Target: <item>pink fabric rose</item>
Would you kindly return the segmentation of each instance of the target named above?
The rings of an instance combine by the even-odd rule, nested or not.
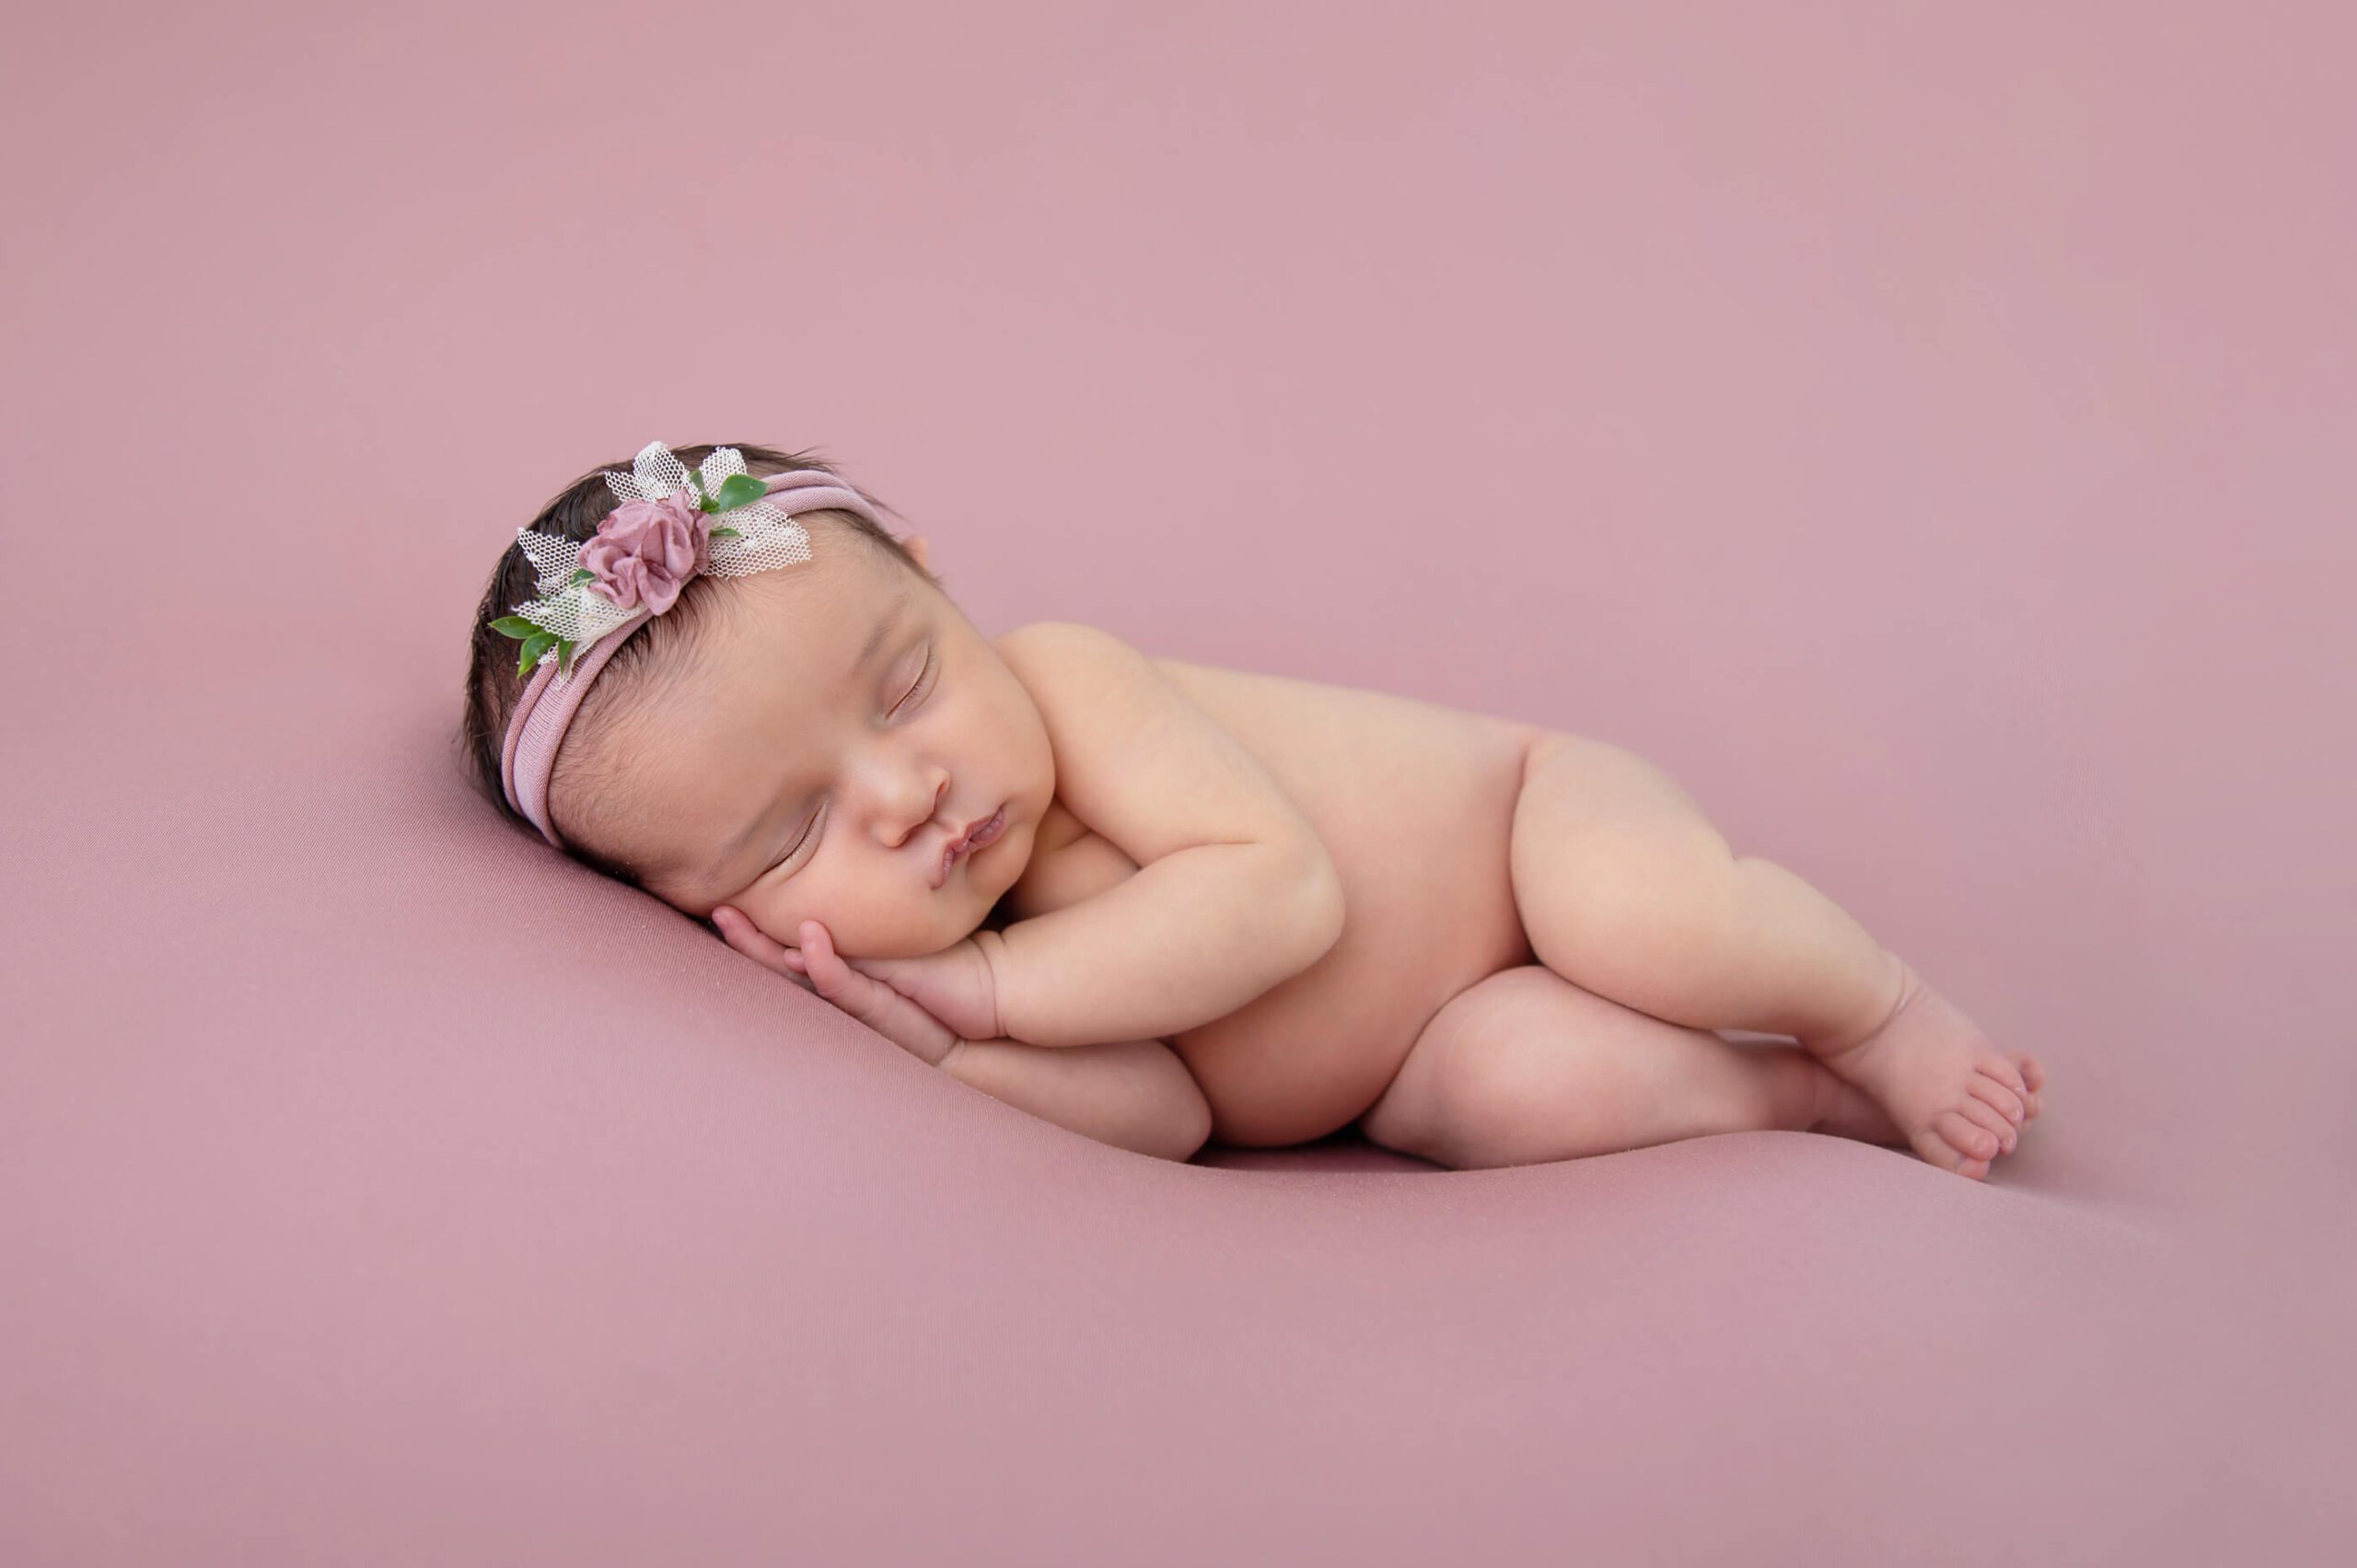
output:
[[[675,491],[656,500],[632,500],[618,506],[579,551],[578,564],[595,574],[595,586],[620,609],[633,610],[643,602],[653,614],[668,612],[689,577],[707,569],[710,515],[702,511],[684,490]]]

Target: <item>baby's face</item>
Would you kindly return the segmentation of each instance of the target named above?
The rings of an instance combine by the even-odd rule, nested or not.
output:
[[[631,764],[663,807],[661,820],[638,824],[633,852],[649,891],[701,919],[726,902],[786,947],[800,947],[799,922],[819,920],[846,958],[916,957],[943,950],[972,933],[1024,870],[1055,785],[1046,726],[1026,689],[955,604],[893,562],[830,529],[817,535],[813,563],[740,578],[728,608],[704,626],[698,664],[647,732],[661,738]],[[959,859],[935,888],[946,846],[1004,807],[1004,829],[992,843]]]

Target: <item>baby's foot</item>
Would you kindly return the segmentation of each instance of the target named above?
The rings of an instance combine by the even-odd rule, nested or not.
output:
[[[1818,1051],[1819,1057],[1831,1071],[1872,1098],[1922,1158],[1975,1179],[1985,1178],[1994,1158],[2017,1147],[2020,1127],[2036,1115],[2044,1074],[2026,1054],[1999,1051],[1966,1015],[1923,981],[1901,960],[1903,982],[1898,1004],[1890,1016],[1869,1035],[1837,1051]]]
[[[1908,1144],[1905,1135],[1870,1096],[1832,1072],[1821,1060],[1794,1047],[1810,1074],[1810,1109],[1803,1130],[1887,1146]]]

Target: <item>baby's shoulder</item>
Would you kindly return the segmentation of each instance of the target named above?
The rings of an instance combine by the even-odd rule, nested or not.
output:
[[[1114,634],[1092,624],[1067,621],[1037,621],[1020,625],[990,639],[993,648],[1004,657],[1016,656],[1034,650],[1050,653],[1075,633],[1089,640],[1114,638]]]

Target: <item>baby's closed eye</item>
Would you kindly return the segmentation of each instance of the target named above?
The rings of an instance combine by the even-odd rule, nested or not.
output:
[[[905,690],[887,709],[888,717],[900,718],[923,706],[942,684],[937,673],[938,661],[935,645],[927,643],[923,666]],[[761,875],[767,877],[798,858],[807,863],[806,848],[814,848],[824,830],[827,808],[823,802],[811,815],[787,849]]]

